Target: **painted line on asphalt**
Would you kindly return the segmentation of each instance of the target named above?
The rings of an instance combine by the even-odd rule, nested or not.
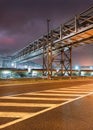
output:
[[[22,118],[27,115],[32,114],[34,113],[21,112],[0,112],[0,117],[4,117],[15,118]]]
[[[71,90],[72,92],[72,90],[75,91],[76,91],[76,89],[73,88],[76,88],[75,86],[71,86],[73,87],[64,88],[52,89],[48,89],[51,90],[61,90],[59,91],[66,90]],[[47,90],[39,90],[41,91],[31,92],[26,93],[14,94],[9,96],[13,96],[24,95],[31,93],[31,94],[34,93],[42,92],[43,91],[44,92],[49,91]],[[91,93],[93,90],[91,90],[87,88],[88,89],[83,90],[85,89],[80,90],[82,89],[78,89],[79,87],[78,85],[77,88],[77,91],[85,91],[86,90],[86,92],[90,92],[87,90],[90,90]],[[93,89],[93,84],[86,84],[91,87],[91,85]],[[87,86],[85,85],[80,85],[80,87],[85,87]],[[2,96],[4,97],[8,97],[9,95],[8,95],[6,96]],[[1,97],[0,96],[0,98],[1,98]]]
[[[71,91],[69,90],[73,91],[71,90],[76,91],[76,89],[72,89],[72,88],[76,88],[74,87],[70,87],[68,88],[62,88],[54,89],[44,90],[33,92],[23,93],[10,95],[11,96],[24,95],[28,94],[32,93],[30,94],[34,93],[43,92],[55,90],[61,90],[59,91],[67,90]],[[79,87],[81,86],[82,87],[87,85],[80,85],[78,88],[77,86],[77,91],[85,91],[84,89],[80,90],[82,89],[79,90]],[[86,91],[87,92],[89,92],[89,90],[92,91],[93,91],[93,90],[91,90],[87,88]],[[93,84],[87,84],[88,86],[92,86],[93,88]],[[4,97],[8,97],[9,95],[6,96],[2,96]],[[70,89],[70,88],[71,88],[71,89]]]
[[[83,89],[78,88],[80,89],[71,88],[68,88],[68,90],[74,91],[72,90],[84,91],[93,91],[93,89],[91,90],[86,88],[85,90],[85,88]],[[60,88],[59,90],[66,90],[64,88]]]
[[[47,98],[49,97],[43,98],[44,97],[40,98],[36,98],[32,97],[31,98],[25,97],[0,97],[2,99],[10,99],[23,100],[23,99],[26,100],[41,100],[52,101],[50,100],[55,101],[59,101],[57,100],[62,101],[73,99],[71,98],[66,98],[68,97],[64,98],[57,98],[59,97],[55,98]]]
[[[10,84],[3,84],[1,85],[0,83],[0,87],[5,86],[15,86],[20,85],[18,86],[27,85],[36,84],[41,83],[39,84],[48,83],[52,83],[54,82],[50,82],[46,81],[48,82],[40,82],[28,83],[18,83],[12,84],[14,83]],[[57,82],[59,81],[54,81]],[[60,82],[62,82],[61,80]]]
[[[62,100],[66,99],[66,101],[64,103],[58,104],[54,104],[50,107],[35,113],[30,114],[26,114],[25,116],[20,119],[18,119],[14,121],[10,122],[6,124],[1,125],[0,128],[0,129],[3,128],[4,128],[11,125],[24,120],[32,117],[36,116],[45,112],[53,109],[66,104],[79,99],[87,96],[93,94],[93,92],[89,92],[89,89],[88,91],[87,89],[88,93],[87,91],[88,94],[82,95],[81,93],[78,98],[73,98],[75,99],[69,98],[67,99],[67,97],[63,99],[62,97],[62,99],[58,98],[53,99],[55,98],[48,98],[48,100],[52,100],[51,99],[55,100],[55,99],[63,101],[61,100],[64,99]],[[4,98],[9,99],[22,99],[31,100],[32,98],[27,98],[21,97],[23,98],[17,97],[6,96],[2,97],[2,98],[6,99]],[[73,90],[77,92],[78,89],[79,91],[82,90],[78,88]],[[62,88],[63,92],[65,90],[70,90],[67,88],[63,89],[65,88]],[[40,98],[34,98],[32,99],[38,100],[36,99],[41,100],[41,98]],[[56,90],[60,90],[60,88],[58,89],[51,89],[52,91]],[[32,94],[32,93],[37,94],[38,93],[38,91],[36,92],[29,93]],[[82,91],[85,91],[86,89],[83,88]],[[20,94],[15,94],[18,95],[22,95],[22,93]],[[46,100],[46,98],[43,98],[43,100]],[[84,86],[86,85],[81,85],[81,87]],[[46,91],[48,90],[43,90],[43,92]],[[24,94],[23,92],[23,95],[26,95],[27,93]],[[73,88],[71,90],[74,88],[70,87],[69,88]],[[13,96],[15,96],[14,94]],[[12,105],[14,105],[13,103]]]
[[[29,95],[38,95],[51,96],[81,96],[81,94],[62,94],[64,93],[58,94],[56,93],[52,94],[54,93],[51,94],[47,92],[48,93],[36,93],[26,94]]]
[[[49,83],[47,84],[53,83],[66,82],[75,81],[75,80],[69,80],[65,81],[67,80],[57,81],[52,81],[48,80],[50,81],[46,81],[42,82],[44,81],[40,82],[42,81],[38,82],[34,82],[30,83],[32,82],[28,83],[17,83],[13,84],[15,83],[10,84],[12,83],[8,84],[0,84],[0,87],[5,86],[13,86],[11,85],[15,86],[20,85],[18,86],[27,85],[38,84],[42,84]],[[88,85],[92,85],[93,87],[93,84],[91,82],[90,84],[86,84]],[[86,86],[87,85],[82,85],[82,86]],[[77,81],[79,80],[76,80],[76,82]],[[81,80],[80,79],[80,81],[81,81]],[[29,82],[29,81],[28,80],[28,82]],[[77,87],[78,87],[78,86],[77,85]]]
[[[43,104],[39,103],[4,103],[0,102],[0,106],[10,106],[11,107],[12,106],[19,107],[17,106],[22,107],[51,107],[55,105],[56,104],[47,104],[41,103]]]
[[[88,93],[90,91],[86,92],[74,91],[62,90],[64,91],[60,90],[62,91],[58,90],[56,90],[52,91],[48,90],[45,92],[48,92],[55,93],[53,92],[58,93],[78,93],[76,94],[80,93],[85,94],[83,93]]]
[[[14,121],[8,123],[0,126],[0,129],[4,128],[17,123],[25,120],[36,116],[44,113],[53,109],[64,105],[72,102],[80,99],[93,94],[93,92],[91,92],[87,94],[74,99],[68,101],[60,104],[57,104],[54,106],[43,110],[35,113],[31,115],[28,115],[21,119],[18,119]]]

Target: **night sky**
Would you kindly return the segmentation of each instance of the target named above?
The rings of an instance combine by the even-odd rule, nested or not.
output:
[[[13,53],[29,44],[29,42],[30,42],[37,39],[45,33],[47,32],[47,25],[46,21],[48,18],[51,19],[50,25],[50,29],[56,28],[57,27],[61,24],[65,22],[76,15],[77,14],[82,12],[93,5],[93,0],[0,0],[0,54],[5,54],[10,55]],[[93,45],[91,44],[86,46],[75,48],[73,50],[73,64],[76,65],[76,64],[81,65],[93,65]]]

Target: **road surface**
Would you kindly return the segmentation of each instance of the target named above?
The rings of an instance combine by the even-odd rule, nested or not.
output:
[[[26,84],[20,83],[22,84],[12,84],[14,83],[4,85],[0,85],[0,129],[5,130],[93,130],[93,81],[91,80],[69,80],[67,81],[59,81],[57,82],[53,81],[49,83],[50,82],[37,83],[32,84],[30,83]]]

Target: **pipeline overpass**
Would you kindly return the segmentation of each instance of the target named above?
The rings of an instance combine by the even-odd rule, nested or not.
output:
[[[43,35],[43,36],[36,40],[32,42],[27,46],[13,54],[12,57],[13,62],[19,64],[29,62],[34,59],[37,59],[41,57],[43,62],[42,64],[43,66],[43,75],[48,75],[49,78],[50,76],[51,78],[53,69],[56,68],[60,69],[63,76],[66,74],[70,76],[72,75],[72,48],[77,47],[79,47],[85,44],[88,44],[93,43],[93,5],[92,7],[81,13],[77,15],[76,16],[65,23],[60,25],[58,28],[51,30],[50,31],[48,27],[48,33]],[[58,69],[57,72],[58,74]]]

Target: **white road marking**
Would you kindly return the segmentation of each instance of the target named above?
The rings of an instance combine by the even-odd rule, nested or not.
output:
[[[73,90],[77,91],[75,90],[82,91],[93,91],[93,88],[92,90],[85,88],[87,89],[79,89],[81,88],[77,89],[73,88],[68,88],[68,90],[74,91]],[[63,88],[62,88],[59,89],[62,90],[67,90]]]
[[[55,94],[51,93],[51,94],[47,92],[48,93],[36,93],[26,94],[29,95],[38,95],[51,96],[81,96],[81,94],[62,94],[64,93],[60,94],[54,93]]]
[[[29,94],[32,93],[30,94],[35,93],[42,92],[43,91],[43,92],[55,90],[61,90],[59,91],[67,90],[71,91],[69,90],[77,92],[78,90],[79,92],[82,91],[88,92],[91,91],[89,92],[93,91],[93,90],[90,90],[92,86],[93,89],[93,85],[92,84],[88,84],[86,85],[81,85],[83,89],[81,91],[81,87],[80,86],[76,87],[72,86],[74,87],[64,88],[53,89],[45,90],[33,92],[28,93],[30,92],[26,93],[16,94],[10,95],[12,96],[25,95]],[[86,90],[84,90],[84,87],[86,87]],[[72,89],[74,88],[79,88],[77,89]],[[7,96],[2,96],[5,97],[9,97]],[[88,87],[86,86],[89,85]],[[89,87],[90,87],[90,88],[89,89]]]
[[[69,100],[73,98],[62,98],[64,97],[60,98],[56,97],[58,98],[48,98],[50,97],[46,98],[42,98],[44,97],[38,98],[30,97],[32,98],[24,97],[12,97],[8,96],[10,97],[6,96],[8,97],[0,97],[2,99],[6,99],[4,98],[9,99],[24,100],[22,99],[27,100],[42,100],[51,101],[51,100],[55,101],[62,100],[60,101],[65,100]]]
[[[51,100],[55,101],[59,100],[57,101],[64,101],[62,100],[66,101],[58,104],[40,104],[42,105],[39,107],[43,107],[47,106],[49,108],[46,108],[40,111],[32,113],[28,113],[22,112],[23,113],[16,112],[10,113],[12,112],[0,112],[2,118],[3,117],[7,117],[9,116],[14,118],[18,117],[20,119],[17,119],[8,123],[0,125],[0,129],[1,129],[14,124],[22,121],[27,119],[38,115],[53,109],[66,104],[77,100],[93,94],[93,88],[92,90],[93,85],[92,83],[92,85],[81,85],[81,87],[79,86],[78,88],[72,87],[74,88],[68,87],[70,88],[60,88],[56,89],[46,90],[41,91],[42,92],[44,93],[40,93],[40,91],[30,93],[32,92],[28,93],[18,94],[10,96],[8,96],[0,97],[2,99],[8,99],[13,100],[11,99],[22,100],[40,100],[51,101]],[[57,98],[53,98],[47,97],[49,98],[45,97],[47,98],[39,97],[41,98],[35,97],[36,98],[32,97],[30,98],[28,97],[11,97],[13,96],[17,96],[24,95],[22,96],[26,95],[25,96],[30,94],[31,95],[38,95],[42,94],[43,97],[43,95],[46,96],[46,93],[43,92],[48,91],[55,92],[54,94],[47,93],[47,95],[52,96],[54,95],[58,97]],[[30,104],[30,106],[31,107],[36,105],[36,107],[39,105],[41,105],[37,103],[22,103],[21,105],[21,103],[7,103],[6,106],[9,106],[9,104],[10,104],[10,108],[12,106],[24,106],[24,104],[26,108],[27,107],[29,106],[28,104]],[[63,91],[61,92],[67,91],[70,93],[68,94],[57,94],[56,91]],[[78,95],[78,97],[72,96],[74,98],[68,98],[67,96],[71,95],[69,96],[74,95]],[[1,106],[5,106],[4,103],[0,103]],[[60,98],[59,95],[63,96],[65,98]],[[83,92],[83,94],[80,94],[81,93]],[[82,88],[85,87],[87,88]],[[86,87],[88,86],[88,88]],[[79,92],[80,90],[80,93]],[[12,115],[14,116],[11,116]]]
[[[29,115],[30,113],[30,115],[34,113],[21,112],[0,112],[0,117],[4,117],[15,118],[23,118],[25,116]]]
[[[51,107],[56,104],[48,104],[34,103],[1,103],[0,101],[0,106],[10,106],[11,107],[12,106],[19,107],[17,106],[22,107]]]
[[[76,94],[80,93],[85,94],[89,92],[86,92],[74,91],[63,90],[59,91],[61,90],[57,90],[51,91],[53,90],[48,90],[45,92],[48,92],[55,93],[53,92],[58,93],[78,93]]]
[[[66,102],[59,104],[58,104],[54,106],[43,110],[35,113],[32,115],[27,115],[21,119],[18,119],[14,121],[10,122],[0,126],[0,130],[1,129],[14,124],[22,121],[27,119],[38,115],[53,109],[66,104],[77,100],[83,98],[92,94],[93,94],[93,92],[90,93],[85,95],[84,95],[75,99],[70,100]]]

